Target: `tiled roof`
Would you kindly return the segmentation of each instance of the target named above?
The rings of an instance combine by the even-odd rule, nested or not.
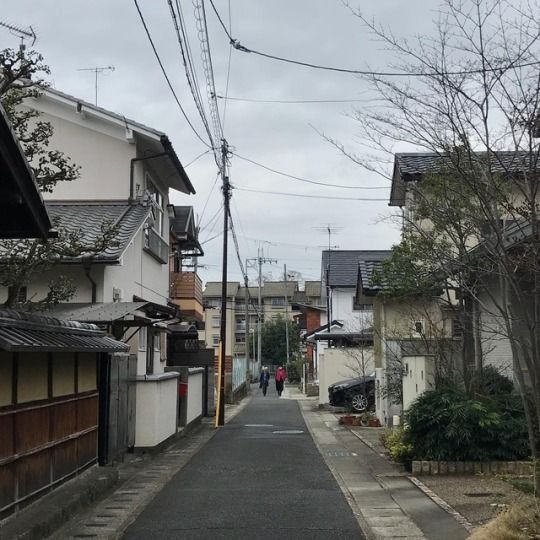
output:
[[[306,281],[305,284],[305,292],[306,296],[311,297],[319,297],[321,294],[321,281]]]
[[[431,153],[397,153],[395,156],[396,163],[399,169],[401,176],[417,176],[445,168],[455,168],[457,164],[456,158],[451,159],[443,154]],[[518,172],[529,167],[530,154],[526,152],[512,152],[497,152],[495,155],[491,154],[491,166],[493,171],[502,173],[509,172]],[[488,154],[485,152],[479,152],[463,158],[463,165],[466,166],[470,163],[476,163],[480,164],[485,162]]]
[[[298,283],[295,281],[274,281],[270,282],[265,282],[262,288],[262,297],[281,297],[287,295],[288,297],[292,297],[298,288]]]
[[[85,351],[94,352],[124,352],[130,347],[126,344],[115,340],[107,336],[96,325],[70,321],[61,321],[57,319],[8,309],[0,309],[0,350],[15,351],[44,352],[66,351],[81,352]]]
[[[412,180],[418,180],[425,174],[447,169],[456,169],[462,166],[464,170],[472,165],[479,166],[486,162],[488,152],[478,152],[470,155],[464,156],[462,165],[455,156],[451,158],[447,155],[432,152],[428,153],[395,153],[394,167],[390,197],[390,205],[401,206],[405,203],[405,182]],[[530,168],[530,162],[531,154],[527,152],[513,151],[503,151],[491,154],[491,171],[506,174],[515,174]],[[533,165],[536,169],[539,164],[539,157],[537,154]]]
[[[252,299],[258,299],[258,287],[248,287],[248,292]],[[239,298],[243,300],[245,295],[245,288],[244,286],[240,286],[237,292],[236,297],[237,298]]]
[[[117,229],[114,243],[104,251],[93,256],[93,260],[99,262],[117,262],[135,234],[144,223],[151,209],[138,203],[132,203],[121,201],[110,201],[90,203],[86,201],[60,202],[47,201],[46,206],[47,210],[53,221],[59,220],[59,228],[65,229],[69,232],[79,234],[81,239],[88,244],[94,243],[101,233],[102,227],[106,228],[108,224],[114,225]],[[76,262],[82,257],[65,258],[65,262]]]
[[[327,250],[322,252],[322,275],[325,276],[328,262],[330,266],[329,271],[329,285],[332,287],[357,287],[359,266],[362,263],[376,263],[385,260],[390,256],[391,252],[386,250],[343,250],[329,251]]]
[[[374,292],[382,289],[384,284],[375,284],[371,282],[374,270],[381,270],[383,265],[383,261],[381,260],[379,261],[360,261],[359,266],[359,278],[361,278],[362,288],[363,286],[364,291],[368,290]]]
[[[203,297],[221,297],[222,286],[221,282],[207,282],[205,289],[203,292]],[[240,286],[239,282],[227,282],[227,297],[232,297],[237,295],[238,290]]]

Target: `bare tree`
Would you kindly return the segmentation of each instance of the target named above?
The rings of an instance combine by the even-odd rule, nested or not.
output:
[[[436,158],[431,172],[403,185],[407,211],[403,240],[415,248],[424,247],[413,251],[410,261],[418,276],[437,276],[436,282],[445,283],[449,294],[457,298],[468,344],[464,352],[464,369],[481,369],[483,356],[478,332],[483,316],[489,316],[493,326],[510,344],[514,365],[514,374],[523,395],[533,458],[538,459],[540,444],[540,301],[539,179],[540,25],[538,1],[480,0],[445,0],[432,36],[418,36],[413,40],[399,39],[389,30],[368,19],[358,10],[352,11],[397,58],[393,67],[408,76],[396,77],[373,75],[365,77],[384,106],[376,110],[359,110],[355,112],[368,151],[362,155],[354,154],[337,141],[329,140],[358,163],[370,170],[388,176],[387,157],[399,143],[429,152]]]
[[[39,188],[42,192],[52,192],[57,182],[70,182],[79,178],[79,169],[68,156],[49,147],[53,129],[50,123],[42,120],[38,112],[25,105],[25,100],[38,97],[48,85],[38,76],[49,74],[49,69],[43,62],[43,57],[34,51],[24,52],[7,49],[0,52],[0,99],[33,172]],[[63,258],[85,256],[89,258],[115,244],[116,230],[112,223],[103,223],[100,232],[92,242],[85,241],[82,231],[68,230],[59,220],[52,220],[58,236],[45,242],[41,240],[4,240],[0,242],[0,285],[8,288],[7,307],[19,305],[19,294],[22,288],[38,275],[61,263]],[[43,298],[30,298],[25,307],[38,305],[42,308],[71,298],[76,291],[72,281],[62,274],[50,282],[48,291]]]

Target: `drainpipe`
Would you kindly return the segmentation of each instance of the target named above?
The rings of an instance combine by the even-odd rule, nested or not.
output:
[[[91,284],[91,303],[94,304],[97,302],[97,286],[96,282],[92,277],[90,271],[91,273],[91,262],[90,260],[87,260],[83,261],[83,266],[86,276],[87,277]]]
[[[143,157],[138,157],[130,159],[130,193],[129,200],[130,202],[134,200],[134,168],[135,162],[143,161],[152,159],[156,158],[165,157],[169,155],[167,152],[162,152],[160,153]]]

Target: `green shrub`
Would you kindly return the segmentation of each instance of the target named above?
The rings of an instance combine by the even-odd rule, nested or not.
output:
[[[406,415],[407,430],[405,440],[412,445],[414,459],[425,460],[466,461],[513,460],[526,458],[529,454],[527,431],[523,411],[519,397],[515,393],[506,394],[504,399],[488,399],[484,401],[470,399],[461,389],[446,388],[426,392],[417,398],[410,407]]]
[[[402,426],[395,428],[386,430],[380,437],[383,445],[388,451],[392,460],[408,464],[411,461],[413,453],[413,446],[407,439],[407,432]]]
[[[302,374],[303,360],[295,360],[289,362],[286,366],[287,373],[289,382],[293,383],[297,383],[301,381]]]

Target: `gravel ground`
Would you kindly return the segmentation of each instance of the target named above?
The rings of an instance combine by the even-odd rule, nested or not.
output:
[[[513,487],[508,483],[495,477],[489,476],[478,475],[474,476],[420,476],[419,479],[439,496],[465,517],[472,525],[479,526],[496,516],[498,512],[507,506],[491,506],[495,505],[511,505],[520,500],[532,498]]]

